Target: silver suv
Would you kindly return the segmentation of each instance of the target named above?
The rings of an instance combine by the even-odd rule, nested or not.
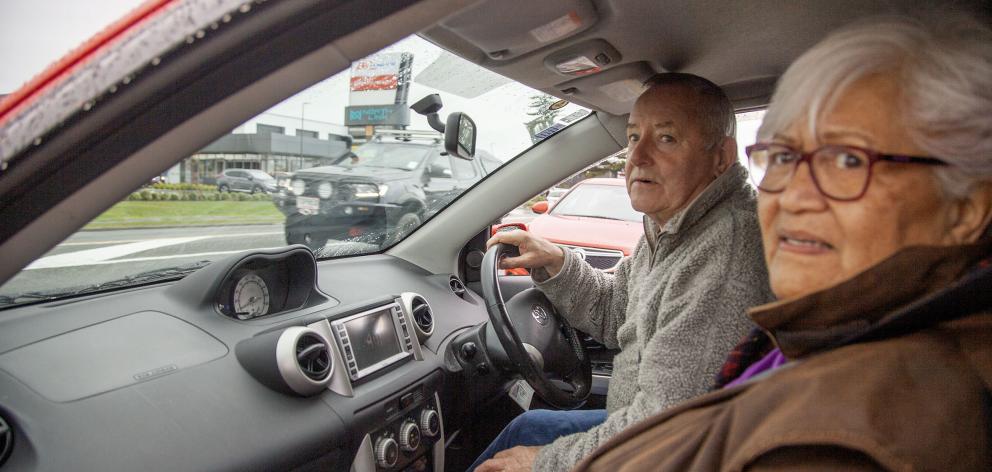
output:
[[[253,194],[257,192],[263,192],[274,193],[278,187],[275,178],[268,174],[260,170],[254,169],[225,169],[217,180],[217,187],[220,192],[228,192],[232,191],[247,192]]]

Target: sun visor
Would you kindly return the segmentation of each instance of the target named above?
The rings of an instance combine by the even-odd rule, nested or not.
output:
[[[737,111],[761,108],[768,104],[775,87],[778,77],[773,76],[769,76],[740,81],[728,84],[720,85],[734,106]]]
[[[615,115],[622,115],[630,112],[637,98],[643,90],[642,82],[654,74],[653,69],[644,61],[622,65],[588,76],[558,84],[555,88],[559,94],[578,104],[589,107],[594,103],[599,106],[594,107]]]
[[[572,36],[592,27],[599,19],[595,9],[589,0],[576,0],[549,2],[529,0],[491,0],[468,9],[443,21],[442,26],[463,39],[477,47],[493,60],[509,60]]]

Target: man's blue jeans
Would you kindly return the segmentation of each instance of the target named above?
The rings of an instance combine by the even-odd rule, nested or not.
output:
[[[514,419],[510,423],[475,461],[467,471],[470,472],[500,451],[517,446],[539,446],[549,444],[560,437],[580,432],[584,432],[604,422],[608,416],[606,410],[572,410],[566,411],[544,410],[533,410],[525,412]]]

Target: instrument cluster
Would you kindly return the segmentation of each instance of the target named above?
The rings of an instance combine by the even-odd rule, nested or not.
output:
[[[300,281],[302,274],[312,274],[314,270],[302,257],[273,257],[259,256],[245,259],[230,269],[216,294],[216,306],[218,311],[227,316],[241,320],[249,320],[261,317],[299,309],[305,306],[314,288],[312,276]]]

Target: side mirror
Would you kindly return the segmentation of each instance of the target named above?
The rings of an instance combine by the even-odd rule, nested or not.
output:
[[[476,143],[476,127],[474,121],[466,114],[461,112],[449,113],[444,133],[445,139],[445,149],[449,154],[463,159],[470,160],[474,158]]]
[[[547,212],[549,208],[549,205],[547,201],[542,201],[534,204],[531,208],[532,212],[539,214],[543,214]]]
[[[520,222],[516,222],[512,223],[506,223],[495,225],[491,227],[491,236],[499,232],[518,230],[528,231],[527,224]]]
[[[253,181],[254,179],[253,175],[249,174],[247,177],[248,180]]]

